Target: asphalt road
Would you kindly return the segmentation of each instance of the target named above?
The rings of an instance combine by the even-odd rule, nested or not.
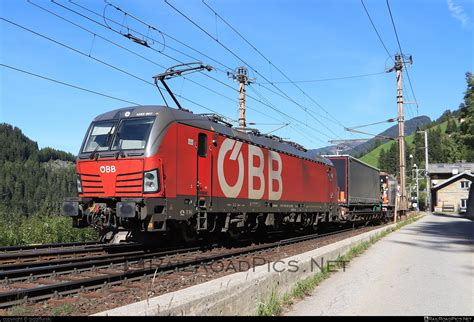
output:
[[[363,254],[351,262],[344,272],[341,270],[320,284],[311,295],[293,305],[286,315],[439,315],[474,315],[474,222],[456,215],[428,215],[415,223],[407,226],[387,236],[372,246]]]

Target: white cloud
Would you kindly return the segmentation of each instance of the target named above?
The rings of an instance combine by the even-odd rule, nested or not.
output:
[[[451,13],[452,17],[460,21],[465,28],[468,24],[469,20],[469,16],[465,13],[463,7],[459,5],[456,5],[453,0],[447,0],[447,2],[448,8]]]

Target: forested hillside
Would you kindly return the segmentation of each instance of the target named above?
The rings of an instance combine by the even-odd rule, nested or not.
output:
[[[37,143],[28,138],[17,128],[7,124],[0,124],[0,180],[0,211],[14,214],[31,215],[40,212],[46,214],[58,214],[60,209],[60,203],[65,196],[72,196],[76,194],[74,164],[73,162],[75,158],[72,154],[50,148],[38,149]]]
[[[76,196],[74,162],[75,158],[72,154],[50,148],[38,149],[37,143],[26,137],[20,129],[7,124],[0,124],[0,245],[12,245],[38,243],[67,242],[89,240],[96,239],[96,233],[90,229],[78,229],[72,228],[72,222],[70,218],[59,216],[61,203],[66,196]]]

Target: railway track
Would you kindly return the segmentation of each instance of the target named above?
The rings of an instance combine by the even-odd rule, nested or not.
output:
[[[196,247],[171,251],[133,251],[104,255],[88,259],[77,259],[52,261],[46,264],[33,263],[29,264],[23,263],[0,266],[0,307],[8,307],[27,302],[35,302],[51,298],[122,283],[140,279],[146,277],[186,270],[192,270],[200,266],[222,260],[265,253],[279,247],[306,241],[341,234],[355,229],[353,228],[320,234],[314,234],[294,237],[283,240],[233,249],[216,248],[209,250],[204,250],[200,247]]]
[[[69,243],[59,243],[31,245],[8,246],[0,247],[0,254],[9,252],[18,251],[33,251],[43,249],[61,249],[73,247],[88,246],[99,245],[104,244],[99,242],[73,242]]]
[[[0,252],[0,271],[4,265],[28,263],[33,263],[37,262],[44,263],[52,260],[82,258],[86,257],[103,255],[113,252],[123,252],[130,249],[137,249],[143,246],[138,243],[108,244],[98,243],[82,243],[75,246],[71,244],[67,246],[52,247],[55,244],[49,244],[52,246],[50,247],[32,248],[37,246],[30,246],[18,249],[13,248],[13,250],[9,251]]]

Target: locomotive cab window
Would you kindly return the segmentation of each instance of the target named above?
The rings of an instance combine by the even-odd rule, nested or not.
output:
[[[124,119],[121,123],[114,138],[112,146],[112,150],[116,150],[121,149],[125,150],[138,149],[144,149],[147,143],[149,134],[155,118],[151,117],[152,118],[138,118]]]
[[[206,157],[207,155],[207,135],[203,133],[199,133],[198,138],[198,156],[201,157]]]
[[[87,139],[84,145],[83,152],[101,151],[108,150],[110,142],[115,130],[116,125],[116,121],[105,121],[99,122],[94,123],[91,127],[87,137]]]

